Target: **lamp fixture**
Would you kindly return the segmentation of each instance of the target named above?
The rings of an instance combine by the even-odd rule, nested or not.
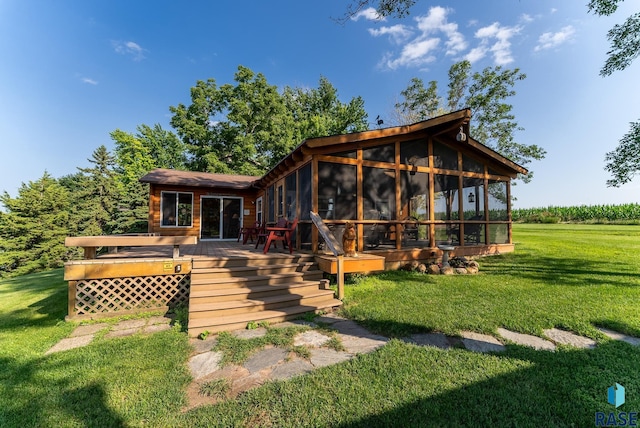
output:
[[[458,142],[462,142],[466,141],[467,137],[463,130],[463,126],[460,126],[459,132],[458,133],[456,137],[456,139]]]
[[[474,203],[475,201],[475,197],[473,193],[469,193],[468,198],[468,202],[470,203]]]

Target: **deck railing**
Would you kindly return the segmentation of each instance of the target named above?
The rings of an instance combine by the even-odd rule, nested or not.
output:
[[[337,277],[338,299],[342,300],[344,297],[344,251],[342,246],[317,213],[310,211],[310,216],[320,235],[324,239],[326,247],[337,259]]]

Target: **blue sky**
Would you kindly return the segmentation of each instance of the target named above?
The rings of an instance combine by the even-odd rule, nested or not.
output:
[[[39,179],[46,169],[54,178],[76,172],[76,168],[89,166],[87,160],[98,146],[114,147],[108,133],[116,129],[133,132],[139,124],[170,126],[169,106],[190,102],[189,90],[197,80],[215,79],[219,85],[231,82],[239,64],[265,75],[269,83],[280,86],[317,87],[320,76],[328,77],[344,102],[355,96],[362,96],[371,122],[378,116],[389,119],[395,102],[412,77],[438,81],[445,90],[450,64],[465,58],[472,61],[474,72],[494,65],[521,69],[528,77],[516,85],[517,96],[511,100],[519,124],[525,129],[516,135],[517,142],[542,145],[548,152],[546,159],[530,164],[536,175],[530,184],[518,184],[514,189],[517,207],[638,202],[640,179],[618,189],[606,188],[605,153],[614,149],[633,121],[640,119],[638,92],[640,59],[626,70],[603,79],[598,74],[608,51],[607,30],[638,10],[636,2],[624,2],[615,16],[597,17],[587,13],[586,1],[534,0],[418,1],[408,18],[380,20],[367,11],[341,26],[332,19],[343,15],[350,0],[306,1],[166,1],[143,2],[115,0],[103,1],[0,0],[0,188],[15,197],[21,183]]]

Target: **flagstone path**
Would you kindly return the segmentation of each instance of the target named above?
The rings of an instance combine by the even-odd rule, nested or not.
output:
[[[316,318],[313,323],[302,321],[286,322],[269,326],[276,329],[294,325],[308,325],[310,329],[294,336],[294,346],[302,346],[309,350],[309,357],[303,358],[283,348],[269,346],[257,351],[243,364],[221,366],[222,352],[213,351],[217,340],[214,335],[204,340],[189,339],[194,351],[187,364],[194,380],[186,391],[189,398],[189,408],[215,402],[215,398],[205,397],[199,393],[202,384],[223,378],[231,388],[226,397],[234,397],[239,393],[260,385],[270,380],[287,379],[310,372],[315,369],[347,361],[359,354],[371,352],[386,344],[389,338],[372,333],[354,321],[330,313]],[[595,348],[597,344],[594,340],[555,328],[544,330],[545,339],[536,336],[514,332],[503,328],[497,328],[498,337],[469,331],[460,331],[460,337],[447,336],[441,333],[427,333],[415,334],[403,339],[407,343],[444,349],[457,348],[483,353],[491,352],[498,353],[505,350],[505,343],[512,343],[540,350],[554,352],[558,344],[585,349]],[[150,334],[170,328],[171,319],[159,316],[146,319],[138,319],[122,321],[114,325],[103,323],[78,326],[68,338],[63,339],[45,353],[49,354],[88,345],[98,335],[107,338],[123,337],[135,334]],[[630,336],[603,328],[597,329],[612,340],[623,341],[633,346],[640,346],[640,338]],[[258,328],[251,330],[240,330],[232,332],[237,338],[248,339],[265,336],[267,328]],[[334,330],[343,350],[337,351],[330,347],[330,333],[317,329],[318,325]]]

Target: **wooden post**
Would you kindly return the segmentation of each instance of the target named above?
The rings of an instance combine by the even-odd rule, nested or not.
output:
[[[337,283],[338,299],[341,300],[344,298],[344,256],[340,253],[337,257]]]
[[[84,247],[84,258],[87,259],[95,259],[96,257],[96,247]]]
[[[180,252],[179,250],[180,246],[178,245],[174,245],[173,248],[173,258],[179,258],[180,256]]]
[[[71,317],[75,315],[75,311],[76,291],[76,286],[78,281],[68,281],[68,316]]]

